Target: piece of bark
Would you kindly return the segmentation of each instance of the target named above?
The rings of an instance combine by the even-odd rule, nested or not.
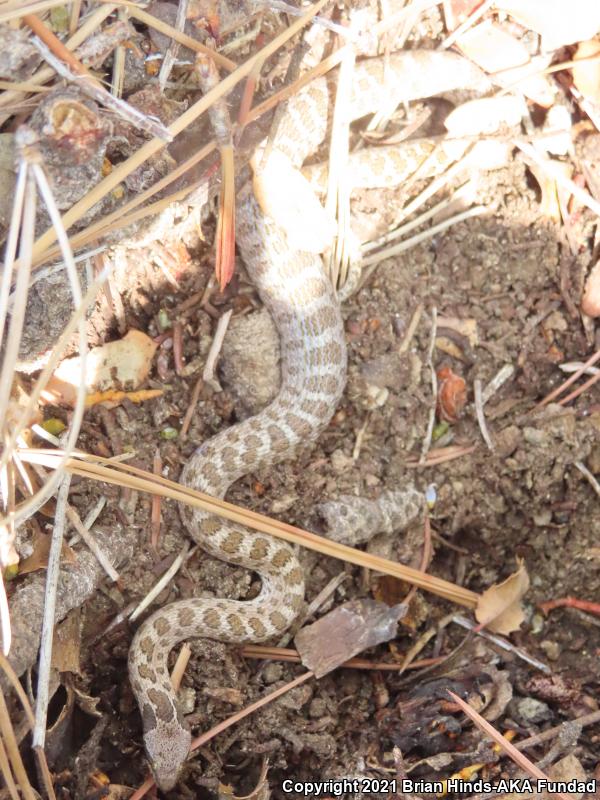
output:
[[[406,614],[407,606],[400,604],[390,607],[385,604],[369,599],[363,599],[349,602],[340,606],[311,625],[304,627],[296,636],[294,641],[303,664],[314,672],[317,678],[322,677],[362,651],[395,637],[397,628],[397,622]]]

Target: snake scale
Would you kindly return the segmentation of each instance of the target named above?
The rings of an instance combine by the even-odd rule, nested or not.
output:
[[[324,273],[321,256],[290,248],[284,231],[264,215],[248,183],[237,197],[236,240],[247,271],[277,327],[281,345],[281,390],[274,401],[258,414],[221,432],[197,449],[183,469],[182,483],[217,497],[223,497],[230,485],[248,472],[266,468],[294,455],[299,446],[314,441],[331,419],[346,384],[346,352],[343,325],[337,296]],[[141,711],[144,729],[144,745],[158,786],[165,791],[173,787],[189,751],[191,735],[181,718],[167,668],[167,655],[177,643],[188,638],[205,637],[233,643],[262,641],[281,634],[290,626],[304,602],[304,574],[292,549],[282,542],[195,509],[183,508],[181,514],[189,533],[208,553],[261,574],[262,590],[255,599],[243,602],[226,599],[200,598],[179,601],[157,611],[142,624],[132,642],[129,657],[130,681]],[[471,64],[447,53],[434,90],[422,89],[423,71],[417,52],[392,55],[385,72],[381,59],[370,59],[356,66],[351,111],[353,119],[370,112],[393,93],[396,103],[472,83]],[[291,99],[277,131],[274,148],[300,167],[307,155],[315,150],[326,135],[328,91],[325,79],[318,79]],[[456,70],[448,70],[448,57],[456,59]],[[425,53],[429,63],[439,54]]]

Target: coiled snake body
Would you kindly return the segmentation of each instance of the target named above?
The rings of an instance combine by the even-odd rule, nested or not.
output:
[[[185,466],[181,481],[192,487],[221,498],[231,484],[249,471],[265,468],[293,455],[299,445],[314,441],[331,418],[344,389],[346,374],[346,351],[341,315],[336,295],[324,272],[320,256],[289,248],[284,231],[263,214],[248,184],[238,197],[236,231],[238,246],[249,274],[279,331],[282,357],[282,387],[276,399],[262,412],[218,434],[197,450]],[[291,548],[284,543],[197,510],[182,509],[182,517],[192,538],[211,554],[259,573],[263,582],[260,594],[250,602],[199,598],[175,602],[152,615],[136,632],[129,654],[130,680],[143,717],[145,747],[158,785],[165,791],[173,787],[189,750],[191,736],[180,717],[166,664],[169,651],[181,640],[202,636],[226,642],[263,641],[287,630],[303,604],[304,586],[303,572]],[[327,121],[327,91],[324,79],[315,82],[290,100],[274,145],[298,167],[324,138]],[[422,89],[408,86],[423,79],[414,53],[400,53],[390,61],[392,84],[384,86],[382,62],[376,59],[356,68],[352,116],[364,116],[393,91],[399,101],[423,94]],[[440,78],[448,84],[463,85],[465,75],[449,76],[446,64]],[[438,55],[427,53],[429,61]]]

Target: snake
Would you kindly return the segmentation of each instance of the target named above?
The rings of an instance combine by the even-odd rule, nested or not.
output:
[[[249,181],[239,192],[236,205],[236,242],[249,276],[274,321],[280,339],[281,359],[281,389],[273,401],[257,414],[222,431],[200,446],[185,464],[180,480],[186,485],[218,498],[223,498],[231,484],[251,471],[265,470],[283,460],[293,458],[299,448],[315,441],[331,419],[345,388],[347,358],[343,323],[338,296],[324,270],[321,256],[289,246],[286,232],[263,212]],[[168,653],[182,640],[205,637],[228,643],[259,642],[281,635],[293,622],[304,603],[304,574],[296,555],[288,544],[197,509],[181,507],[182,520],[191,537],[209,554],[260,574],[261,592],[251,600],[241,601],[218,598],[194,598],[173,602],[150,616],[135,633],[129,652],[128,666],[131,685],[142,715],[144,746],[157,785],[164,791],[174,788],[190,749],[191,734],[182,717],[168,671]],[[388,104],[393,89],[397,102],[473,83],[473,74],[465,74],[465,60],[446,52],[443,70],[435,63],[438,53],[424,53],[439,82],[432,91],[414,83],[422,82],[422,62],[416,53],[395,53],[385,66],[381,59],[369,59],[356,66],[351,103],[353,119],[364,115],[384,100]],[[290,99],[272,145],[298,168],[326,136],[329,95],[326,79],[320,77]],[[456,61],[458,74],[449,76],[448,59]]]

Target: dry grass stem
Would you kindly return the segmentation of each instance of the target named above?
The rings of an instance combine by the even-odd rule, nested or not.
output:
[[[477,8],[443,41],[439,47],[440,50],[449,48],[486,13],[494,4],[496,0],[486,0]]]
[[[571,376],[536,405],[533,411],[537,411],[538,410],[552,401],[564,391],[576,382],[581,375],[585,374],[587,369],[591,367],[600,360],[600,350],[597,350],[593,355],[574,372]]]
[[[398,672],[402,670],[415,670],[431,666],[439,661],[439,658],[432,658],[413,661],[404,668],[401,663],[380,662],[361,658],[352,658],[342,664],[338,668],[349,668],[353,669]],[[266,659],[294,663],[301,663],[300,656],[296,649],[290,648],[255,645],[248,645],[241,648],[240,652],[243,657],[262,660]]]
[[[531,144],[517,140],[513,140],[513,144],[521,150],[527,158],[540,168],[543,172],[560,186],[565,189],[572,195],[582,204],[599,216],[600,216],[600,202],[594,199],[590,194],[580,187],[572,180],[566,176],[560,167],[560,164],[542,156]]]
[[[117,4],[107,4],[101,6],[89,15],[82,24],[78,31],[66,41],[65,47],[72,51],[85,41],[117,7]],[[29,79],[28,83],[32,83],[36,85],[43,84],[54,78],[55,74],[54,70],[48,67],[42,67]],[[4,107],[9,106],[23,98],[24,94],[20,91],[12,92],[4,92],[0,97],[0,107]],[[8,118],[9,114],[1,114],[0,120],[4,121]]]
[[[45,743],[49,697],[49,688],[53,639],[55,620],[56,597],[60,567],[60,557],[62,549],[66,519],[66,511],[71,478],[71,474],[67,473],[61,476],[62,480],[57,496],[56,509],[47,566],[43,616],[38,667],[38,676],[35,709],[35,722],[32,741],[33,747],[43,748]]]
[[[72,474],[149,493],[160,493],[166,497],[218,515],[235,522],[332,557],[397,577],[458,604],[470,608],[475,608],[480,596],[476,593],[436,577],[374,555],[329,540],[301,529],[194,490],[127,464],[116,464],[112,461],[78,452],[75,457],[68,459],[67,468]],[[52,469],[63,459],[61,452],[31,449],[19,452],[25,463],[36,463]]]
[[[325,209],[337,223],[337,230],[327,262],[328,274],[334,287],[344,287],[348,278],[350,255],[349,251],[350,223],[350,192],[348,164],[349,150],[350,104],[355,63],[355,49],[349,46],[345,51],[338,75],[329,152],[329,165],[328,182]]]
[[[366,258],[361,259],[361,265],[363,268],[375,266],[383,260],[397,255],[422,243],[432,238],[442,231],[447,229],[452,226],[473,217],[483,215],[489,210],[484,206],[475,206],[465,211],[455,215],[420,233],[406,240]],[[420,224],[424,219],[419,219]],[[423,216],[432,216],[430,214]]]
[[[7,3],[0,12],[0,23],[6,22],[13,19],[21,18],[28,14],[34,14],[64,5],[64,0],[38,0],[37,2],[27,3],[19,2]]]

